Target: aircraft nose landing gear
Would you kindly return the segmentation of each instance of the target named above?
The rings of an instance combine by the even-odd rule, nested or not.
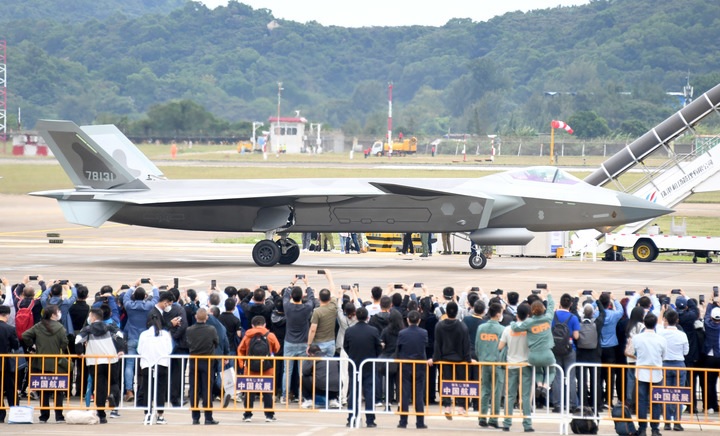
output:
[[[487,264],[487,257],[483,253],[480,247],[475,244],[473,244],[471,248],[471,253],[469,257],[469,265],[474,269],[480,269],[484,268]]]

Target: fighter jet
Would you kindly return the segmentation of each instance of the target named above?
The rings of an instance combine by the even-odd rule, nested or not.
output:
[[[294,232],[464,232],[476,245],[525,245],[533,238],[532,231],[565,231],[591,228],[606,229],[671,213],[670,209],[630,195],[592,186],[555,167],[535,167],[475,178],[424,179],[420,178],[330,179],[324,178],[245,180],[168,180],[157,167],[113,125],[77,127],[72,121],[40,120],[36,126],[74,185],[74,189],[38,192],[30,194],[57,199],[68,222],[97,228],[106,221],[157,228],[228,232],[262,232],[266,237],[255,245],[252,252],[253,261],[260,266],[295,263],[300,254],[299,245],[287,235]],[[488,261],[480,250],[473,250],[468,263],[475,269],[483,268]]]

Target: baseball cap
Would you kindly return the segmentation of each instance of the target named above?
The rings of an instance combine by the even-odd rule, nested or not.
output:
[[[720,307],[716,307],[712,309],[711,313],[711,317],[715,320],[720,320]]]
[[[687,299],[684,297],[678,297],[675,302],[676,308],[679,309],[685,309],[687,306]]]
[[[454,298],[454,289],[449,287],[447,287],[443,289],[443,296],[446,300],[450,300]]]

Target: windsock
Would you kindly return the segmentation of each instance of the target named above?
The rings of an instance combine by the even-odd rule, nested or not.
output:
[[[569,125],[562,121],[556,120],[552,120],[551,125],[552,128],[559,129],[561,128],[565,130],[570,134],[573,134],[573,130]]]

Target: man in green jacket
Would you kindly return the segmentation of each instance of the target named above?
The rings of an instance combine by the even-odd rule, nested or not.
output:
[[[479,426],[484,427],[489,427],[499,428],[498,419],[505,380],[505,368],[501,365],[481,365],[481,396]],[[502,318],[504,309],[500,303],[494,303],[489,306],[488,313],[491,319],[478,327],[475,344],[476,354],[479,362],[505,362],[505,352],[500,350],[498,346],[504,328],[499,322]],[[487,411],[491,409],[491,417],[486,420]]]

